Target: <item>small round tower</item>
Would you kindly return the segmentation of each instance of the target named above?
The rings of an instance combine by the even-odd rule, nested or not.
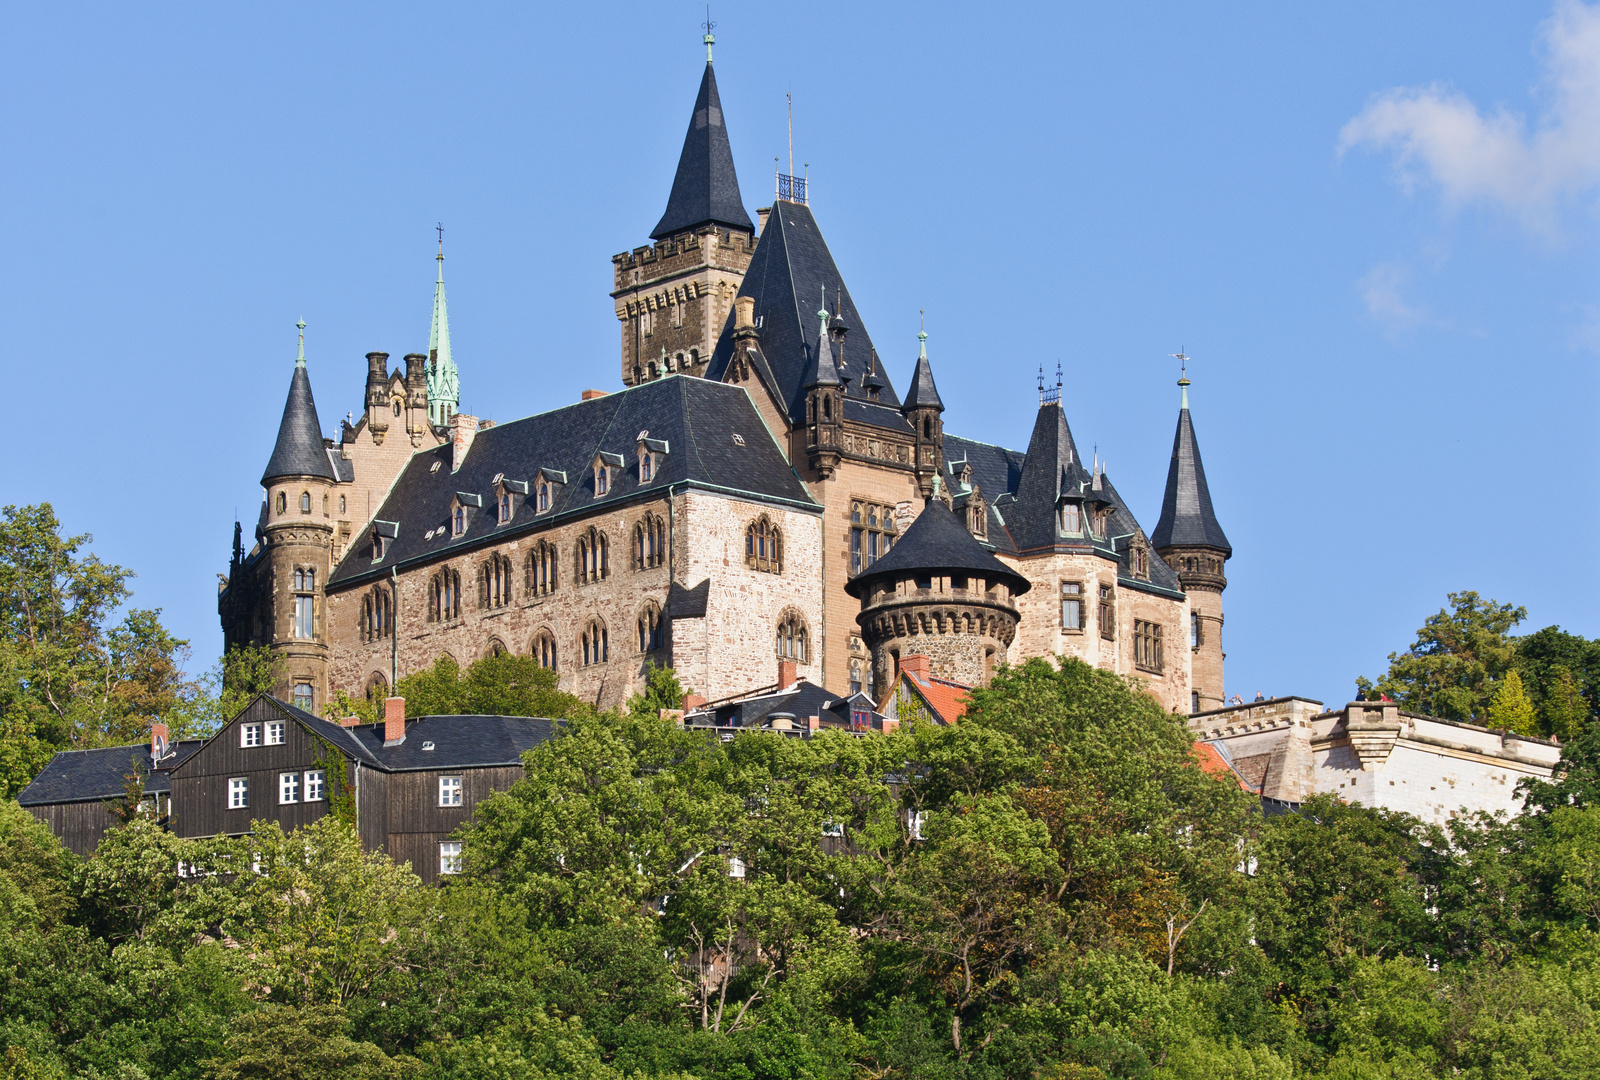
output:
[[[857,617],[865,644],[871,652],[876,686],[891,686],[899,658],[926,655],[933,675],[970,685],[986,685],[997,664],[1005,662],[1020,616],[1014,598],[1031,588],[1026,579],[1000,562],[968,532],[936,494],[888,554],[845,585],[846,592],[860,600],[863,608]]]

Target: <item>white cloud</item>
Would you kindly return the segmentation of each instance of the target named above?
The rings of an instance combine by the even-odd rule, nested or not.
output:
[[[1551,18],[1541,28],[1548,107],[1530,131],[1522,118],[1501,107],[1487,116],[1465,96],[1437,85],[1421,88],[1396,88],[1381,95],[1341,130],[1339,152],[1362,146],[1395,150],[1401,181],[1408,189],[1425,180],[1438,184],[1449,207],[1479,202],[1503,207],[1535,231],[1553,233],[1559,204],[1600,185],[1600,9],[1571,0],[1560,0]]]
[[[1378,321],[1392,330],[1407,329],[1425,322],[1431,322],[1426,313],[1406,300],[1402,292],[1411,275],[1411,268],[1401,263],[1385,262],[1377,265],[1357,282],[1357,287],[1370,314]]]

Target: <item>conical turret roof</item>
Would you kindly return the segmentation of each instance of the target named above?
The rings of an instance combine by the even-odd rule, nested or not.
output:
[[[293,476],[313,476],[333,481],[337,479],[327,455],[309,381],[304,354],[303,331],[304,323],[300,323],[301,334],[297,359],[274,448],[261,481],[267,487],[273,480]]]
[[[919,571],[959,571],[993,580],[1005,580],[1015,596],[1031,588],[1028,581],[989,553],[968,531],[940,499],[933,499],[887,554],[845,585],[846,592],[860,599],[873,581],[889,576],[899,577]]]
[[[1029,550],[1053,546],[1057,542],[1056,517],[1058,501],[1064,494],[1076,497],[1089,497],[1094,476],[1081,463],[1064,411],[1058,401],[1047,401],[1040,407],[1015,492],[1016,502],[1005,514],[1012,536],[1019,550]]]
[[[660,240],[707,223],[713,223],[754,232],[754,227],[743,205],[712,64],[708,60],[685,139],[666,210],[651,235],[652,239]]]
[[[912,380],[903,403],[904,409],[923,408],[931,408],[943,411],[944,407],[937,391],[926,352],[926,331],[920,331],[918,336],[920,340],[919,353]]]
[[[1182,546],[1208,547],[1222,552],[1227,557],[1231,557],[1231,547],[1215,515],[1187,401],[1187,385],[1185,385],[1160,518],[1151,538],[1152,545],[1158,549]]]

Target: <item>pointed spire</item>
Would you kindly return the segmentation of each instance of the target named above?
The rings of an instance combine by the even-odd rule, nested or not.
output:
[[[935,385],[930,363],[926,351],[927,336],[924,325],[919,331],[919,355],[911,382],[903,403],[903,409],[932,408],[942,412],[944,407]]]
[[[296,325],[299,332],[299,342],[296,361],[276,441],[262,480],[263,487],[277,479],[302,476],[316,477],[332,481],[337,480],[327,456],[311,390],[304,352],[304,320],[299,320]]]
[[[754,227],[743,205],[712,64],[708,59],[683,146],[665,213],[651,234],[651,239],[660,240],[705,224],[713,223],[754,233]]]
[[[805,389],[821,386],[837,386],[843,384],[828,341],[829,315],[826,305],[826,285],[821,287],[822,297],[822,306],[816,314],[820,321],[819,332],[815,345],[811,347],[812,355],[807,377],[803,385]]]
[[[1231,547],[1215,515],[1195,434],[1187,397],[1188,382],[1186,374],[1178,381],[1182,391],[1182,400],[1160,519],[1150,538],[1152,545],[1159,550],[1171,547],[1195,546],[1212,548],[1231,558]]]
[[[436,258],[438,266],[427,371],[429,420],[435,426],[442,426],[448,423],[452,415],[459,411],[460,398],[458,370],[453,360],[450,338],[444,276],[444,257],[442,249],[442,225],[439,225],[439,249]]]

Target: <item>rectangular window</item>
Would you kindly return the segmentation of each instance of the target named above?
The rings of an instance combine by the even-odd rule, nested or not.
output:
[[[241,724],[241,747],[252,747],[261,745],[261,724]]]
[[[304,798],[306,802],[324,801],[325,796],[325,770],[309,770],[304,773]]]
[[[296,772],[280,773],[280,804],[291,804],[300,802],[300,787],[301,781],[300,774]]]
[[[1203,632],[1200,617],[1197,613],[1191,613],[1190,626],[1191,648],[1198,648],[1202,644],[1203,638]]]
[[[248,777],[237,777],[229,779],[229,798],[228,805],[229,809],[239,809],[248,807]]]
[[[444,776],[439,778],[439,803],[441,807],[462,805],[462,778],[458,776]]]
[[[1115,640],[1115,613],[1113,603],[1113,594],[1110,586],[1100,585],[1099,590],[1098,625],[1100,636],[1105,640]]]
[[[1160,624],[1139,620],[1134,620],[1133,648],[1135,665],[1144,670],[1155,672],[1161,671],[1163,666],[1162,644],[1163,628]]]
[[[293,633],[296,638],[309,640],[314,638],[313,597],[309,595],[296,595],[293,616]]]
[[[850,542],[852,556],[851,571],[852,575],[862,572],[872,565],[876,560],[888,554],[893,544],[895,526],[894,507],[861,502],[852,502]]]
[[[1062,629],[1070,631],[1082,631],[1082,584],[1077,582],[1061,582],[1060,587],[1060,612]]]
[[[298,708],[309,713],[313,710],[314,698],[312,686],[308,683],[297,683],[293,690],[293,704]]]
[[[285,723],[281,721],[267,722],[265,728],[265,745],[282,745],[285,741]]]
[[[439,844],[439,874],[444,875],[453,875],[461,873],[462,867],[462,841],[446,841]]]
[[[1200,693],[1197,691],[1191,691],[1191,714],[1200,712]]]

